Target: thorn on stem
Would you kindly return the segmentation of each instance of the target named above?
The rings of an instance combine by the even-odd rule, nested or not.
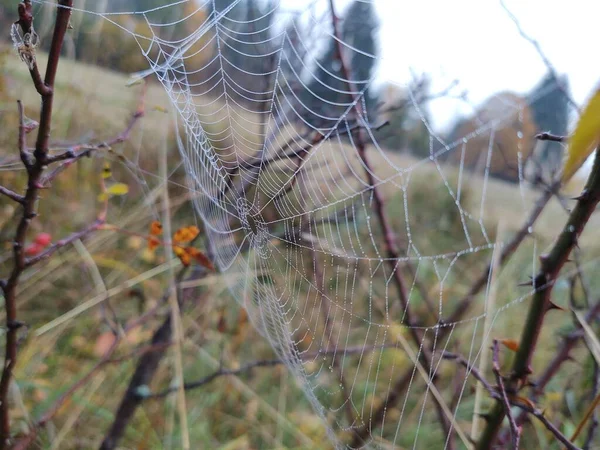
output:
[[[7,329],[11,331],[20,329],[26,325],[24,322],[17,320],[7,321]]]

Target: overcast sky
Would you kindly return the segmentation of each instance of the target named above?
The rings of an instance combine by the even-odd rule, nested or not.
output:
[[[461,89],[467,90],[471,101],[477,105],[494,93],[506,90],[527,93],[548,70],[532,44],[520,37],[518,29],[497,0],[373,0],[380,18],[379,40],[381,57],[377,82],[394,81],[402,84],[409,80],[411,71],[430,74],[433,81],[433,91],[444,89],[454,79],[459,80]],[[524,31],[537,41],[557,71],[568,75],[573,97],[578,103],[583,103],[600,78],[600,63],[597,32],[600,4],[592,0],[506,0],[505,4],[518,19]],[[444,126],[458,113],[468,113],[470,108],[461,102],[448,99],[432,103],[430,107],[435,125]],[[297,8],[310,2],[300,0],[282,0],[282,6]],[[348,4],[349,0],[336,0],[339,10]]]

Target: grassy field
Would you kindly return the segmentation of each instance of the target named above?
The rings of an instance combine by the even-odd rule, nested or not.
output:
[[[168,283],[171,264],[162,253],[148,254],[143,239],[105,230],[25,275],[19,294],[19,313],[30,329],[23,337],[13,397],[16,427],[25,430],[28,420],[39,416],[80,375],[93,366],[105,348],[108,329],[104,322],[106,310],[97,306],[108,299],[118,319],[124,322],[158,304]],[[114,178],[130,185],[129,196],[110,200],[109,222],[131,232],[146,233],[151,221],[169,217],[174,229],[196,221],[175,141],[169,100],[159,84],[150,82],[145,100],[146,114],[125,144],[94,156],[69,169],[44,194],[34,232],[48,231],[56,240],[92,221],[97,213],[100,174],[106,161],[112,164]],[[186,395],[190,439],[196,448],[245,449],[330,448],[324,425],[284,366],[256,369],[244,377],[224,377]],[[193,298],[182,314],[185,341],[183,345],[185,379],[198,379],[224,365],[233,370],[248,361],[275,358],[272,348],[251,326],[246,313],[229,293],[230,277],[241,276],[235,272],[207,277],[192,288]],[[136,107],[142,87],[127,87],[126,76],[66,60],[61,62],[58,78],[53,136],[60,143],[101,142],[121,133]],[[437,255],[454,246],[467,247],[449,188],[456,192],[457,167],[440,166],[389,150],[382,154],[372,147],[367,150],[378,175],[383,180],[402,169],[410,171],[411,180],[406,191],[410,225],[415,231],[415,241],[424,254]],[[106,366],[60,410],[39,443],[40,448],[95,448],[103,437],[135,365],[135,357]],[[492,239],[507,240],[527,216],[540,194],[535,189],[464,173],[462,209],[473,217],[468,228],[477,234],[483,225]],[[494,324],[493,337],[517,338],[528,302],[514,302],[527,291],[517,287],[531,272],[532,256],[541,254],[564,223],[567,214],[554,199],[532,231],[536,239],[528,239],[498,278],[497,306],[512,305]],[[17,189],[23,185],[23,174],[13,166],[18,121],[15,100],[23,100],[28,118],[36,119],[39,102],[25,67],[12,52],[3,55],[3,87],[0,93],[0,175],[2,183]],[[122,448],[180,448],[182,434],[175,397],[144,402],[128,430]],[[572,364],[556,380],[543,402],[549,414],[557,414],[566,429],[578,421],[580,391],[571,379],[581,368]],[[420,276],[432,295],[445,292],[444,309],[463,294],[485,261],[478,256],[456,265],[456,284],[441,286],[432,266],[424,265]],[[570,316],[551,313],[534,365],[541,368],[553,355],[558,338],[556,330],[569,327]],[[417,379],[410,395],[399,446],[411,448],[423,394],[423,382]],[[382,185],[395,230],[406,228],[400,177]],[[0,271],[6,271],[14,209],[2,200],[0,211]],[[600,219],[596,214],[581,242],[584,267],[593,267],[599,253],[595,235]],[[148,341],[159,319],[135,330],[120,347],[117,356],[125,357]],[[428,412],[421,423],[419,448],[436,447],[442,440],[434,415]],[[390,380],[399,368],[412,366],[404,354],[395,348],[381,360],[381,379]],[[151,389],[168,388],[175,374],[175,354],[170,351]],[[226,112],[211,99],[198,99],[199,113],[217,123]],[[470,425],[475,395],[469,389],[459,408],[458,421],[466,430]],[[245,134],[251,148],[256,139],[249,114],[235,112],[241,117],[237,135]],[[389,408],[389,425],[379,443],[385,449],[401,415],[399,407]],[[455,332],[456,349],[464,350],[474,326],[466,325]],[[322,152],[325,159],[344,158],[359,167],[353,148],[344,146],[345,155]],[[569,292],[566,278],[557,289],[556,302],[566,307]],[[355,296],[369,298],[369,277],[361,278]],[[537,440],[526,440],[533,448],[548,440],[544,432],[536,428]],[[170,182],[165,185],[159,173],[166,157]],[[443,365],[440,375],[452,383],[455,370]],[[218,143],[226,131],[215,126],[209,136]],[[600,287],[600,280],[588,279],[592,291]],[[357,303],[357,314],[367,314],[367,306]],[[369,386],[367,378],[356,383],[365,392]],[[468,316],[482,314],[482,301]],[[372,406],[379,401],[374,395],[364,403]],[[416,311],[428,314],[424,305],[417,304]],[[381,302],[373,301],[375,308],[384,309]],[[325,160],[316,158],[313,164],[325,164]],[[364,226],[360,237],[369,239]],[[375,291],[384,290],[375,280]],[[357,342],[362,329],[356,328]],[[446,217],[449,225],[440,225]]]

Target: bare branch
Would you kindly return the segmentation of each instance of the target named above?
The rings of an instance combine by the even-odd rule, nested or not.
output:
[[[555,135],[548,132],[544,132],[537,134],[535,137],[537,140],[544,141],[565,142],[568,138],[568,136],[565,136]]]
[[[0,194],[1,194],[20,204],[23,204],[24,198],[22,195],[18,194],[11,190],[0,185]]]
[[[58,241],[39,254],[30,258],[25,260],[25,269],[38,263],[51,257],[54,253],[78,240],[82,239],[101,228],[105,223],[104,219],[97,219],[96,221],[82,230],[76,232],[65,238]]]
[[[285,361],[280,359],[271,359],[269,360],[257,360],[244,365],[237,369],[233,369],[221,368],[210,374],[195,381],[184,383],[184,390],[193,390],[202,387],[223,376],[238,376],[247,374],[256,368],[261,368],[285,365]],[[390,348],[396,348],[395,342],[394,344],[366,347],[361,346],[321,351],[316,353],[307,353],[302,355],[302,360],[312,360],[318,357],[341,355],[357,355]],[[155,399],[162,398],[178,390],[178,387],[171,387],[162,391],[153,394],[141,395],[145,399]]]
[[[72,0],[59,0],[59,9],[57,13],[44,84],[45,88],[41,89],[39,85],[39,72],[35,63],[31,71],[33,81],[42,96],[42,111],[35,153],[35,161],[31,162],[30,158],[25,149],[25,129],[22,103],[18,101],[19,113],[19,140],[18,145],[21,158],[28,172],[28,184],[22,203],[23,209],[13,241],[13,267],[9,277],[3,286],[7,325],[4,365],[0,382],[0,450],[4,449],[9,443],[11,435],[8,395],[13,369],[16,365],[18,340],[17,335],[18,326],[17,313],[17,286],[22,273],[26,269],[24,250],[25,239],[31,222],[36,216],[36,203],[40,186],[39,181],[46,165],[52,113],[53,87],[63,42],[71,14]],[[31,1],[27,0],[18,6],[19,18],[18,23],[24,34],[32,31]]]
[[[533,46],[547,68],[554,78],[557,79],[557,73],[553,65],[543,51],[538,41],[530,36],[525,32],[516,16],[511,12],[509,8],[505,5],[504,0],[501,0],[500,3],[502,7],[518,29],[520,35]],[[573,99],[562,84],[558,83],[556,84],[566,97],[571,105],[580,113],[580,107]]]

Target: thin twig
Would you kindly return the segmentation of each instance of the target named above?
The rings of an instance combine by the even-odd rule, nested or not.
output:
[[[535,137],[537,140],[544,141],[565,142],[568,138],[568,136],[556,135],[552,134],[548,132],[544,132],[537,134]]]
[[[283,359],[272,359],[270,360],[257,360],[244,365],[237,369],[229,369],[222,367],[210,374],[195,381],[184,383],[185,390],[191,390],[200,388],[223,376],[237,376],[244,375],[256,368],[270,367],[287,364]],[[396,348],[396,343],[383,345],[367,347],[358,346],[354,347],[342,348],[302,354],[301,359],[305,361],[309,361],[318,358],[322,358],[326,356],[334,356],[339,354],[350,355],[360,355],[374,351],[378,351],[390,348]],[[144,396],[145,399],[155,399],[164,397],[172,393],[177,391],[178,387],[171,387],[162,391]]]
[[[84,229],[74,233],[67,237],[58,241],[39,254],[25,260],[25,267],[27,268],[47,259],[54,255],[58,250],[62,249],[76,241],[85,238],[102,227],[105,222],[103,218],[99,218],[91,224],[84,228]]]
[[[521,432],[521,428],[516,423],[511,411],[511,407],[505,387],[503,378],[500,372],[499,353],[499,346],[498,341],[494,339],[492,347],[492,370],[495,376],[503,406],[510,425],[512,449],[518,450]]]
[[[420,360],[425,370],[431,374],[431,361],[426,348],[422,344],[422,338],[420,330],[410,325],[414,325],[409,305],[409,298],[404,280],[397,264],[400,257],[398,244],[387,214],[385,210],[385,204],[381,190],[377,185],[371,163],[366,152],[364,129],[360,126],[353,134],[359,158],[362,162],[367,182],[372,191],[375,213],[381,228],[387,256],[386,260],[392,273],[395,284],[403,311],[403,321],[408,327],[410,335],[417,347],[424,349],[420,353]],[[350,68],[344,58],[339,21],[335,11],[334,1],[330,0],[329,4],[335,40],[335,52],[334,57],[339,63],[354,105],[353,111],[357,124],[363,120],[362,106],[359,95],[353,82]],[[450,431],[450,423],[444,412],[444,409],[437,397],[433,396],[433,400],[439,420],[447,435]],[[362,428],[358,430],[353,439],[354,443],[359,445],[362,440],[377,422],[371,421]],[[385,410],[377,416],[382,419],[385,414]],[[386,403],[382,408],[388,407]],[[452,450],[451,444],[448,449]]]
[[[531,414],[536,418],[561,442],[566,446],[568,450],[582,450],[577,447],[548,420],[542,412],[521,401],[516,400],[509,398],[510,405],[518,408],[527,413]],[[477,369],[473,366],[462,356],[449,352],[443,352],[443,358],[447,360],[455,361],[467,368],[467,374],[473,375],[486,389],[491,397],[501,402],[501,396],[483,376],[479,373]]]
[[[33,26],[33,22],[32,5],[31,0],[25,0],[18,5],[18,13],[19,19],[16,23],[20,26],[24,36],[31,33],[35,33]],[[48,78],[44,81],[39,70],[35,56],[31,62],[29,69],[32,80],[37,91],[42,97],[51,95],[53,90],[53,83],[48,83]]]
[[[560,430],[545,417],[542,411],[531,407],[521,402],[516,401],[512,401],[511,404],[516,407],[530,414],[540,421],[556,438],[560,442],[565,445],[568,450],[582,450],[573,444],[565,435],[560,432]]]
[[[500,0],[500,4],[517,28],[520,35],[533,46],[548,70],[556,80],[557,78],[557,74],[556,70],[542,49],[541,46],[537,40],[528,35],[522,27],[518,19],[505,4],[504,0]],[[558,87],[565,96],[570,104],[580,113],[580,107],[573,99],[561,83],[557,83]]]
[[[145,98],[147,90],[147,86],[144,82],[140,96],[137,109],[132,115],[126,127],[122,132],[111,139],[96,145],[92,145],[86,144],[74,146],[56,155],[48,156],[47,160],[47,164],[62,162],[61,164],[45,176],[41,181],[42,186],[48,187],[57,176],[74,163],[83,158],[91,156],[93,152],[104,150],[110,150],[112,146],[122,143],[129,139],[130,135],[138,121],[145,115]]]
[[[23,204],[24,198],[22,195],[18,194],[11,190],[0,185],[0,194],[1,194],[20,204]]]

